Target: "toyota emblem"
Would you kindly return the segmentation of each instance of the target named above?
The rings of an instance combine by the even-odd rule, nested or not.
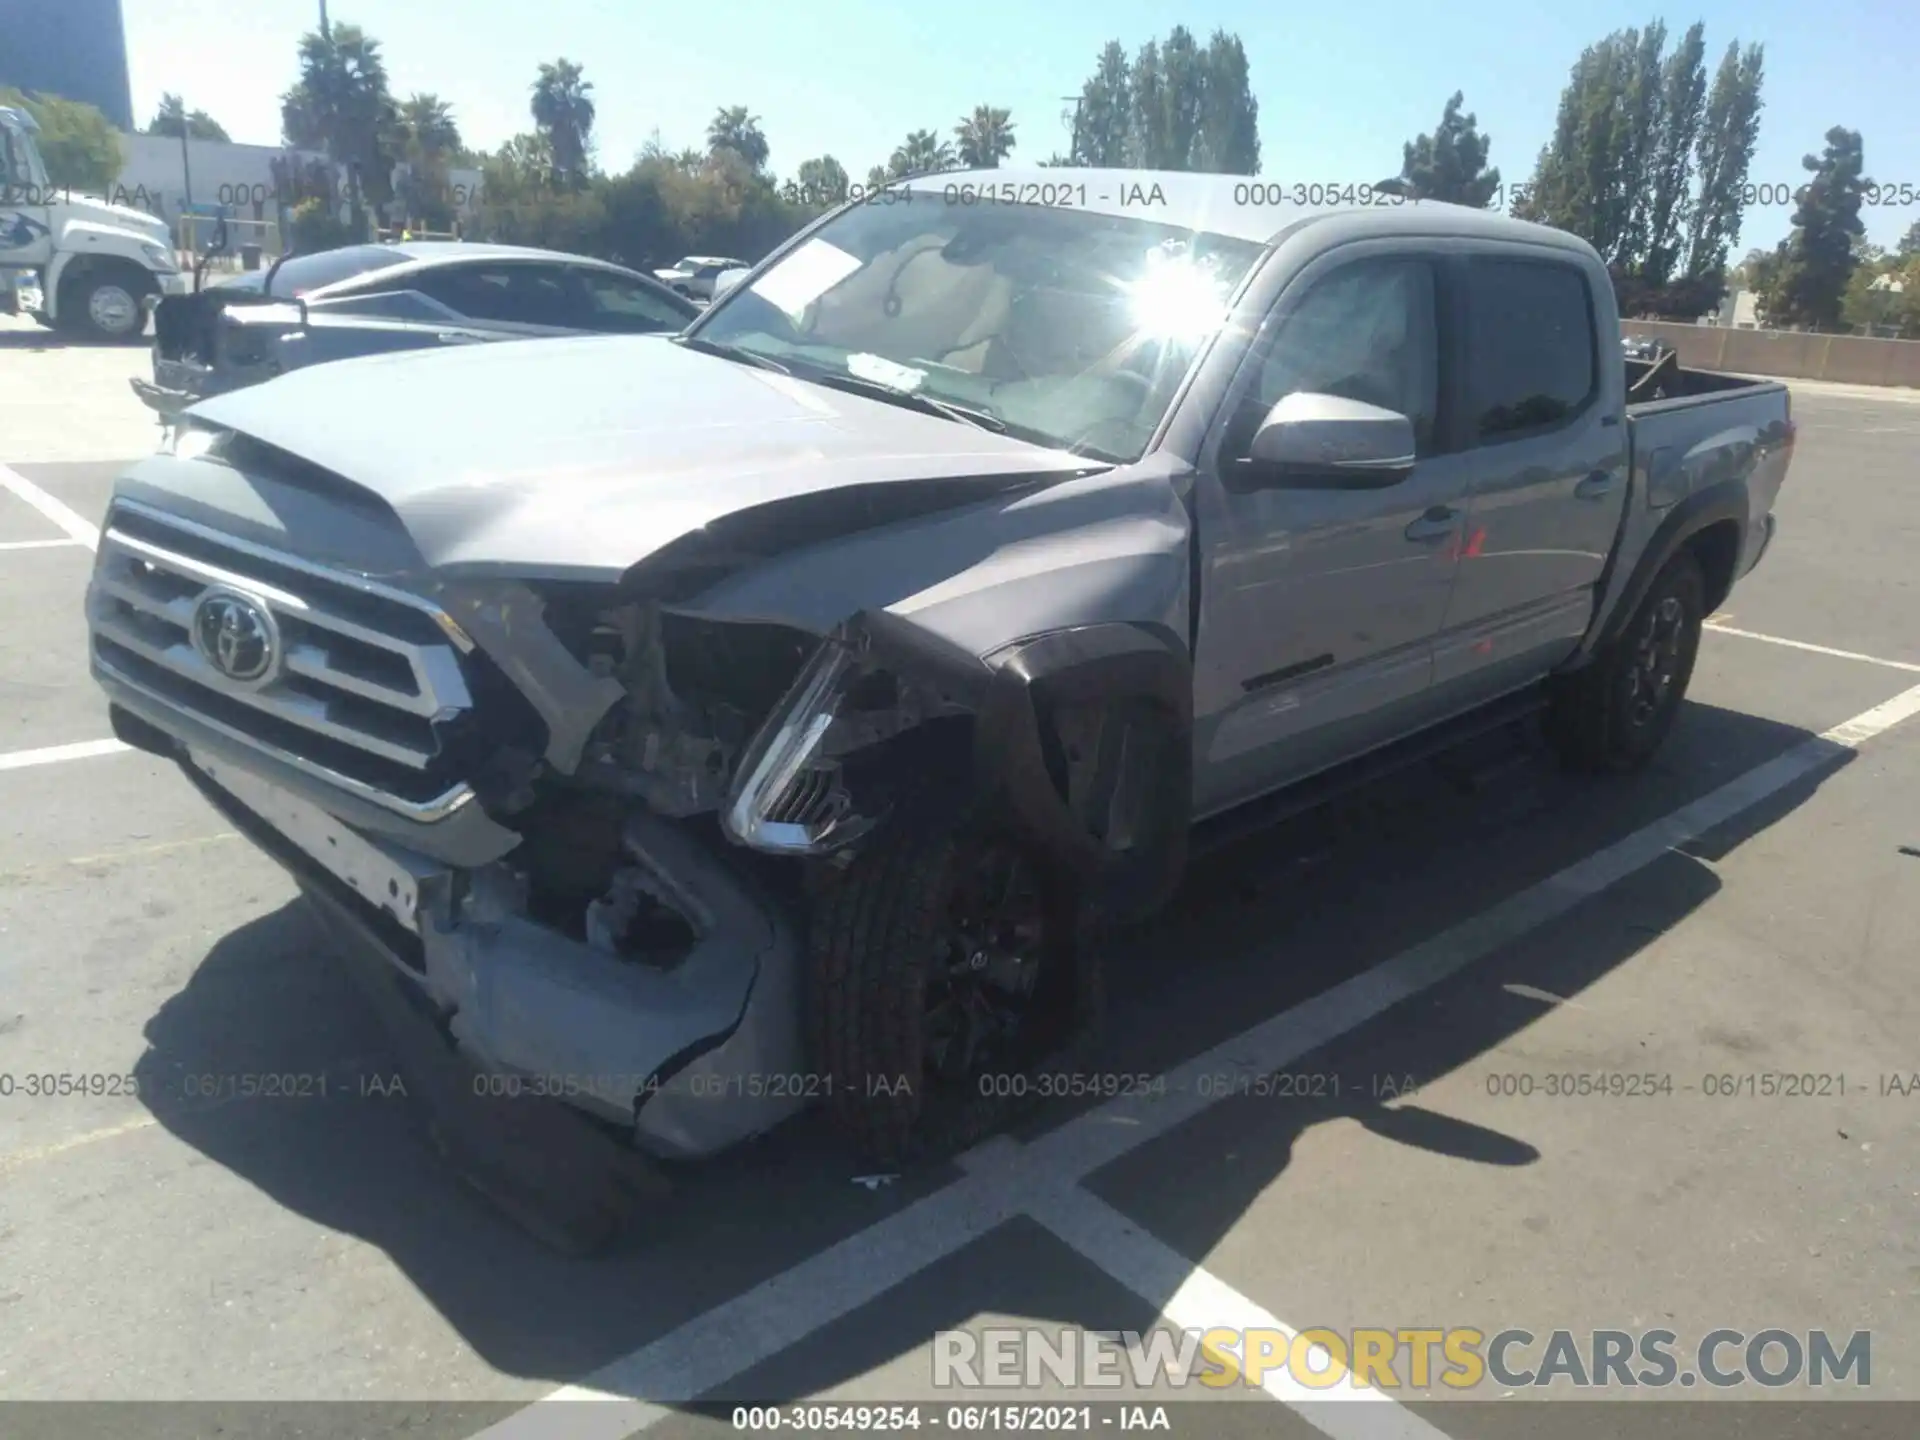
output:
[[[280,656],[279,635],[271,613],[263,602],[237,591],[216,589],[203,593],[194,604],[190,625],[193,648],[224,678],[240,684],[255,684],[272,676]]]

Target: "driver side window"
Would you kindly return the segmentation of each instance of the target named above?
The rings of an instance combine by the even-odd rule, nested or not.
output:
[[[1296,392],[1322,393],[1372,404],[1406,415],[1413,421],[1418,455],[1431,454],[1439,403],[1436,289],[1432,264],[1422,259],[1382,258],[1353,262],[1318,280],[1282,321],[1262,360],[1258,379],[1235,422],[1228,454],[1245,456],[1263,418],[1279,400]]]

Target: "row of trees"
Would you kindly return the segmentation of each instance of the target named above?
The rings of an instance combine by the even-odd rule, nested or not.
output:
[[[1524,186],[1504,185],[1486,137],[1459,92],[1448,99],[1436,128],[1405,143],[1399,172],[1377,187],[1481,208],[1508,198],[1514,213],[1583,235],[1609,263],[1626,313],[1688,319],[1717,307],[1731,281],[1753,288],[1765,323],[1826,328],[1866,324],[1919,326],[1909,244],[1889,254],[1865,245],[1859,211],[1869,190],[1858,132],[1831,129],[1823,153],[1806,157],[1788,238],[1727,270],[1748,203],[1773,188],[1748,180],[1762,112],[1763,47],[1730,42],[1708,80],[1704,26],[1694,23],[1672,45],[1665,23],[1618,30],[1583,50],[1562,93],[1553,130]],[[276,172],[301,248],[343,241],[375,224],[449,229],[462,198],[448,182],[453,168],[477,168],[483,177],[474,233],[487,238],[560,246],[642,265],[697,251],[755,256],[851,190],[849,169],[831,154],[804,160],[782,184],[760,119],[744,105],[717,109],[701,145],[669,152],[656,135],[624,171],[599,165],[594,87],[573,60],[542,63],[529,88],[529,128],[487,155],[467,149],[449,104],[433,93],[393,96],[379,43],[354,24],[336,24],[301,38],[296,82],[281,98],[284,143],[328,155],[344,177],[348,224],[337,223],[333,172],[286,157]],[[1262,160],[1248,56],[1238,36],[1219,29],[1203,44],[1184,25],[1130,53],[1117,39],[1106,43],[1067,115],[1070,145],[1039,163],[1257,174]],[[868,187],[916,174],[1000,166],[1016,149],[1017,128],[1009,109],[982,103],[950,127],[914,129],[864,174]],[[57,182],[101,186],[118,173],[117,137],[92,107],[35,98],[43,145]],[[146,133],[225,140],[218,121],[165,94]]]

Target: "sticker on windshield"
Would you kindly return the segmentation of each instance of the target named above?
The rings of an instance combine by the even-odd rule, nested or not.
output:
[[[809,241],[783,260],[753,286],[754,292],[797,321],[813,301],[859,267],[861,263],[855,256],[824,240],[817,238]]]
[[[890,361],[880,356],[868,353],[856,353],[848,356],[846,366],[850,374],[904,391],[915,391],[926,378],[926,371]]]

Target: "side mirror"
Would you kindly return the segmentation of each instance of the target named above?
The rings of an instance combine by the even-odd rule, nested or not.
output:
[[[722,271],[716,278],[714,285],[714,300],[718,298],[737,285],[752,272],[748,268],[733,268]]]
[[[1269,412],[1254,436],[1246,465],[1249,484],[1279,487],[1357,489],[1386,488],[1406,479],[1416,461],[1416,442],[1412,421],[1404,414],[1359,401],[1320,393],[1302,392],[1283,397]]]

